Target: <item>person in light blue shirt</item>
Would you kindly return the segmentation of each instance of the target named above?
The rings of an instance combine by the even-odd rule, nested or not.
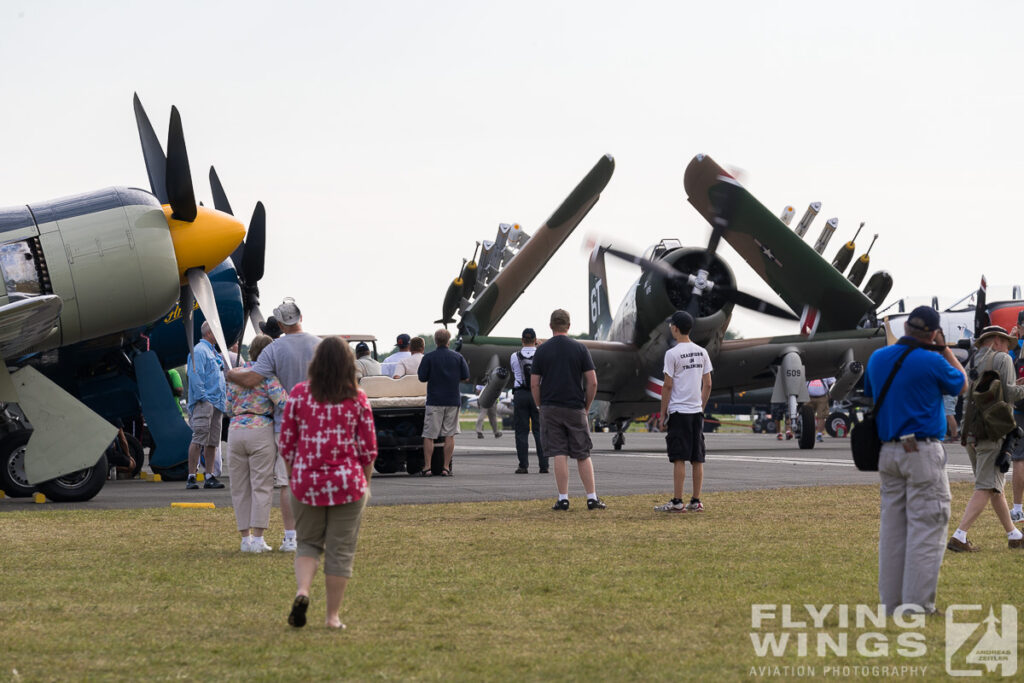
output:
[[[226,384],[220,357],[216,350],[214,335],[207,321],[201,326],[202,338],[188,358],[187,371],[189,381],[188,396],[188,407],[193,437],[189,448],[187,489],[198,489],[196,474],[202,448],[206,448],[207,453],[211,454],[220,446],[222,418],[225,409],[226,393]],[[212,474],[214,459],[207,456],[206,463],[207,474],[203,488],[218,489],[225,487]]]

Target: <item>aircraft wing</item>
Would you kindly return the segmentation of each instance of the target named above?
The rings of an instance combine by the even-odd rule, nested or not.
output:
[[[502,269],[498,274],[480,293],[465,311],[459,326],[460,333],[472,336],[489,334],[504,315],[596,203],[614,171],[614,158],[605,154],[526,244]]]
[[[872,301],[744,188],[740,187],[735,211],[722,236],[798,316],[807,305],[820,312],[819,332],[854,329],[865,314],[875,308]],[[710,190],[719,182],[719,176],[731,176],[708,156],[699,155],[690,162],[685,172],[684,185],[690,202],[710,223],[714,218],[709,197]]]
[[[41,342],[50,335],[60,315],[62,308],[61,298],[56,295],[42,295],[27,298],[0,306],[0,352],[4,359],[15,357]]]

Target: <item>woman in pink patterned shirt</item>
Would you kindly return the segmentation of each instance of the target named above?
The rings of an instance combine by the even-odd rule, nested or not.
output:
[[[373,462],[377,455],[376,433],[369,401],[356,384],[354,355],[346,342],[337,337],[327,337],[318,345],[308,369],[308,381],[297,384],[289,396],[284,413],[280,438],[280,452],[288,468],[298,545],[295,561],[297,592],[287,623],[299,628],[305,624],[310,590],[321,552],[325,557],[324,569],[327,598],[327,627],[344,628],[338,615],[347,583],[351,576],[355,548],[363,510],[370,493],[369,486]]]

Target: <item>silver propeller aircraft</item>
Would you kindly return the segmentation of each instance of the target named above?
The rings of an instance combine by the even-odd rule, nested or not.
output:
[[[166,158],[136,95],[135,108],[153,194],[131,187],[112,187],[63,198],[0,209],[0,264],[5,288],[0,294],[0,352],[6,364],[0,382],[0,490],[28,484],[55,500],[88,500],[101,489],[107,473],[104,452],[117,430],[37,370],[21,363],[26,357],[143,326],[163,318],[181,297],[187,323],[191,322],[193,296],[215,330],[222,349],[226,349],[208,273],[237,249],[245,235],[245,227],[228,213],[196,205],[180,116],[172,106]],[[184,326],[191,345],[191,323]]]

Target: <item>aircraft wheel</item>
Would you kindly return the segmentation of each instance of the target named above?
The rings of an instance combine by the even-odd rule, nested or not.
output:
[[[58,478],[41,483],[38,488],[51,500],[57,502],[80,502],[90,500],[102,489],[107,477],[107,459],[104,453],[93,467],[83,469]]]
[[[188,474],[188,464],[187,460],[172,466],[164,467],[153,465],[153,454],[155,448],[150,451],[150,469],[155,474],[160,474],[162,481],[186,481]]]
[[[800,431],[798,444],[800,449],[805,450],[814,448],[815,440],[815,407],[809,404],[805,404],[799,407]]]
[[[758,434],[764,432],[763,422],[759,419],[755,419],[752,424],[752,429],[753,433]]]
[[[849,435],[851,427],[851,419],[847,414],[837,411],[829,415],[825,425],[827,433],[834,438],[843,438]]]
[[[123,452],[118,435],[107,450],[108,463],[115,465],[120,473],[128,472],[131,479],[137,477],[144,465],[145,457],[145,452],[140,441],[126,431],[124,435],[128,450],[134,464],[131,468]]]
[[[612,441],[613,449],[616,451],[620,451],[624,444],[625,439],[623,433],[616,433]]]
[[[768,419],[765,423],[764,432],[770,434],[776,433],[778,427],[778,423],[772,419]]]
[[[18,430],[5,437],[0,445],[0,488],[8,496],[14,498],[30,497],[35,491],[35,487],[29,485],[25,473],[24,461],[27,442],[31,434],[30,430]]]

